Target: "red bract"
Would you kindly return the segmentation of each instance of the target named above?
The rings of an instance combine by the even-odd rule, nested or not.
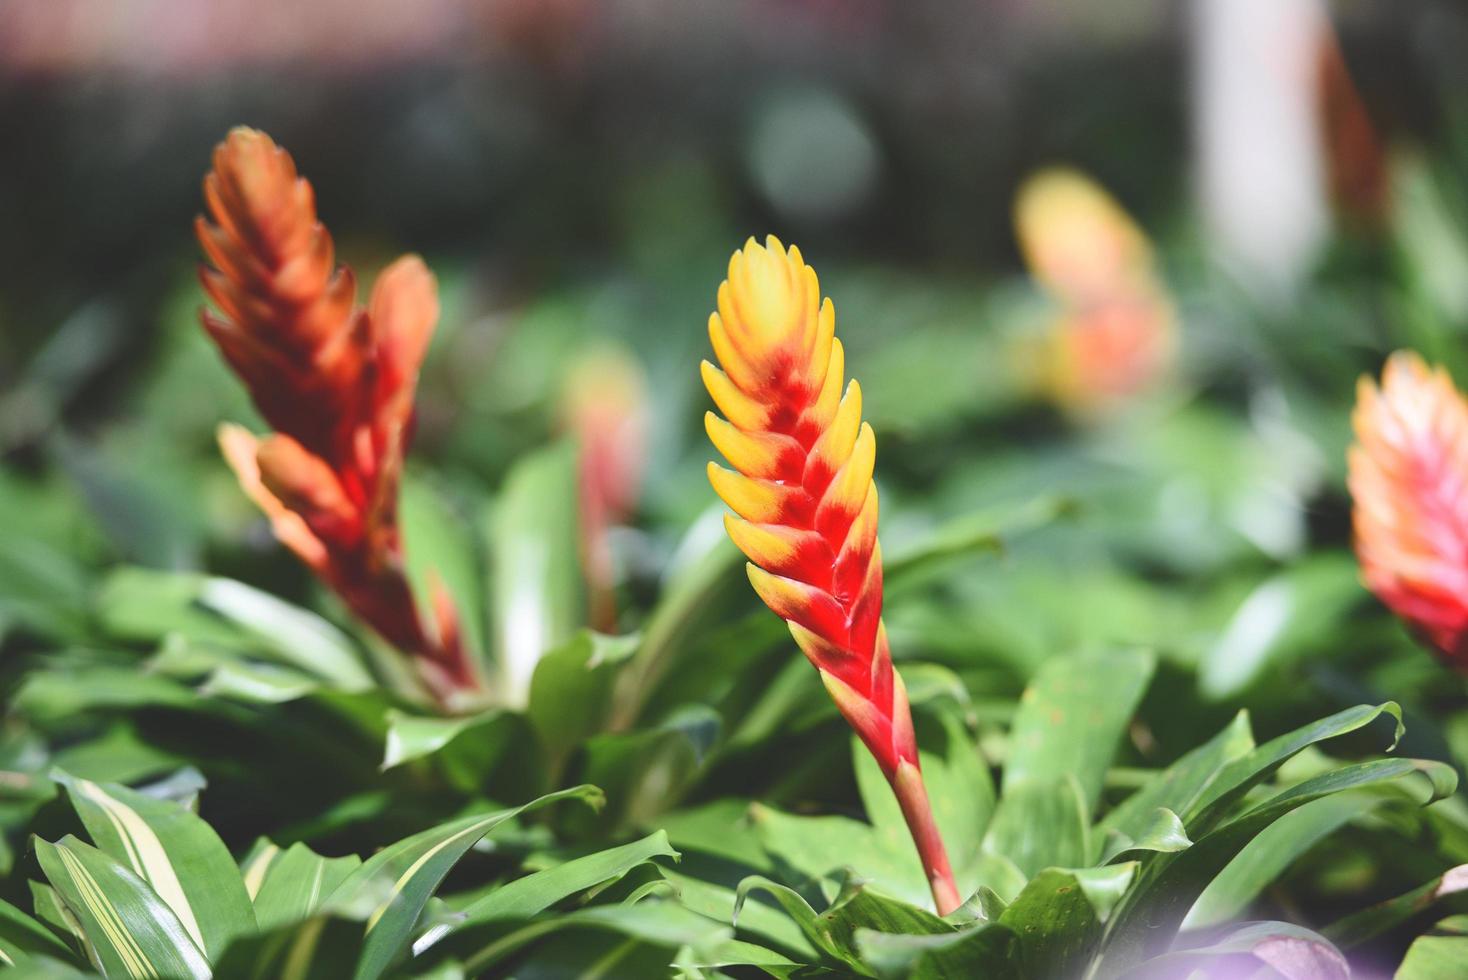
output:
[[[1361,378],[1353,421],[1358,441],[1349,451],[1349,485],[1354,501],[1355,544],[1365,584],[1420,637],[1461,670],[1468,671],[1468,404],[1442,368],[1430,369],[1416,353],[1398,352],[1387,361],[1380,389],[1368,378]]]
[[[425,681],[443,701],[478,684],[446,593],[432,596],[432,615],[423,615],[405,575],[397,514],[399,485],[419,369],[439,313],[435,277],[418,256],[402,256],[379,275],[366,308],[356,305],[356,280],[350,269],[335,263],[332,239],[317,217],[311,185],[297,174],[291,157],[262,132],[239,127],[216,150],[203,190],[212,220],[196,219],[197,237],[213,265],[201,268],[202,284],[219,311],[202,310],[203,324],[275,433],[259,439],[236,425],[221,428],[220,444],[244,489],[270,517],[275,533],[383,637],[418,660]]]
[[[959,906],[955,883],[923,784],[908,701],[900,676],[894,671],[882,620],[882,562],[877,538],[878,502],[874,483],[875,439],[871,426],[861,420],[861,389],[855,380],[845,387],[843,346],[834,336],[835,314],[829,299],[822,302],[817,277],[794,246],[788,251],[772,235],[764,248],[751,239],[731,258],[727,279],[718,289],[718,311],[709,318],[710,340],[723,370],[706,361],[701,367],[706,387],[724,418],[708,412],[705,425],[712,442],[735,469],[709,464],[709,477],[717,493],[738,516],[725,517],[729,535],[751,561],[748,570],[752,585],[771,610],[784,619],[842,713],[874,757],[895,792],[922,858],[940,915]]]

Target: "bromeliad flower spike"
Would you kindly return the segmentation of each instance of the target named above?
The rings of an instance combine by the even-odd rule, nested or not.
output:
[[[1468,671],[1468,403],[1442,368],[1430,369],[1417,354],[1402,350],[1388,359],[1379,389],[1370,378],[1361,378],[1353,421],[1358,442],[1349,451],[1349,486],[1354,502],[1355,544],[1365,584],[1424,640],[1461,671]]]
[[[934,821],[921,774],[908,701],[900,676],[894,671],[881,615],[882,565],[877,537],[878,505],[874,483],[875,441],[871,427],[861,419],[861,390],[855,379],[844,389],[844,349],[834,335],[834,310],[829,299],[822,301],[816,274],[793,246],[788,251],[772,236],[763,248],[752,239],[733,256],[709,321],[710,340],[723,371],[706,361],[701,365],[705,385],[724,418],[708,412],[705,425],[712,441],[734,469],[708,464],[712,486],[737,516],[726,516],[727,532],[748,558],[751,584],[773,612],[785,619],[798,645],[818,671],[837,706],[875,758],[898,799],[921,858],[940,914],[952,912],[960,902],[945,849]]]
[[[419,368],[438,316],[437,282],[419,257],[404,255],[380,274],[366,309],[356,305],[356,279],[349,268],[335,265],[332,238],[318,220],[311,185],[297,174],[291,157],[262,132],[238,128],[216,150],[203,190],[212,220],[196,219],[197,236],[212,265],[200,268],[203,287],[219,311],[202,310],[203,326],[248,388],[259,411],[276,432],[259,439],[239,426],[222,426],[219,444],[244,489],[269,517],[276,535],[385,639],[417,659],[424,680],[443,703],[479,684],[461,640],[453,607],[443,589],[433,596],[429,616],[420,611],[404,571],[397,512],[399,483]]]

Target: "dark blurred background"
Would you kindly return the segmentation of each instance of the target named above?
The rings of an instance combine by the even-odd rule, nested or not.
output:
[[[485,280],[483,303],[493,307],[569,278],[654,269],[671,254],[721,256],[748,234],[776,230],[803,243],[808,254],[865,256],[933,272],[1007,269],[1016,266],[1008,206],[1017,179],[1040,163],[1063,159],[1090,171],[1150,227],[1170,219],[1190,192],[1190,54],[1195,5],[1152,0],[1089,4],[1057,0],[960,4],[930,0],[753,0],[749,2],[622,0],[316,0],[213,0],[6,0],[0,33],[0,379],[11,380],[57,326],[92,301],[126,323],[112,341],[133,353],[156,333],[155,308],[194,252],[189,230],[210,148],[235,123],[263,128],[289,149],[317,187],[323,215],[348,250],[403,247],[462,256]],[[1373,118],[1392,141],[1439,141],[1468,86],[1468,11],[1454,0],[1333,4],[1330,9],[1347,62]]]
[[[1252,306],[1216,306],[1205,291],[1217,269],[1273,304],[1343,248],[1359,274],[1309,311],[1319,331],[1363,348],[1388,346],[1379,295],[1360,296],[1390,252],[1377,196],[1387,153],[1421,154],[1437,168],[1439,193],[1452,197],[1468,151],[1468,12],[1458,0],[1315,2],[1300,0],[949,3],[932,0],[773,0],[680,2],[563,0],[213,0],[5,0],[0,26],[0,455],[20,473],[60,464],[85,488],[101,469],[140,483],[137,499],[173,501],[171,514],[151,520],[180,550],[154,549],[146,532],[124,558],[193,567],[210,507],[248,516],[212,451],[214,422],[252,414],[197,328],[192,227],[211,148],[237,123],[262,128],[289,150],[316,187],[322,217],[365,280],[400,250],[422,251],[443,281],[446,307],[421,394],[418,451],[491,485],[510,458],[547,437],[567,352],[593,337],[632,351],[657,395],[645,505],[682,525],[708,501],[688,449],[702,455],[695,364],[707,346],[702,327],[729,252],[748,236],[774,232],[803,246],[836,298],[850,343],[888,395],[870,399],[881,433],[923,426],[931,441],[977,414],[993,352],[940,353],[1003,322],[1007,284],[1025,281],[1010,214],[1017,185],[1042,164],[1069,163],[1111,191],[1152,239],[1185,313],[1189,357],[1246,345],[1235,318],[1263,323]],[[1322,150],[1299,134],[1327,118],[1326,101],[1342,84],[1368,119],[1364,140]],[[1317,230],[1331,152],[1346,161],[1346,214],[1329,234]],[[883,458],[922,480],[944,463],[933,450]],[[1347,70],[1328,86],[1317,83],[1318,52],[1335,50]],[[1024,434],[1023,420],[988,424],[989,439]],[[197,473],[218,474],[218,498],[199,500]],[[1313,371],[1316,333],[1295,356]],[[1228,369],[1208,383],[1228,389]]]

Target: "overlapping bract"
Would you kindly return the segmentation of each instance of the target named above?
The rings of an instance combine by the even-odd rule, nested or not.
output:
[[[783,619],[843,714],[872,754],[891,785],[910,830],[941,915],[961,903],[923,784],[909,704],[900,676],[894,671],[882,620],[882,561],[877,539],[878,501],[873,476],[876,443],[870,425],[862,421],[861,388],[854,379],[844,390],[844,350],[834,335],[834,311],[829,299],[822,300],[816,275],[793,246],[788,251],[772,235],[763,248],[751,238],[732,258],[709,322],[710,341],[723,370],[704,360],[702,377],[723,418],[710,411],[705,418],[707,434],[734,469],[708,464],[712,486],[736,514],[726,516],[727,533],[750,560],[748,575],[759,596]]]
[[[1349,485],[1354,501],[1355,544],[1365,584],[1424,640],[1462,671],[1468,671],[1468,403],[1444,370],[1429,368],[1415,352],[1397,352],[1386,362],[1380,387],[1367,377],[1359,381],[1357,406],[1353,418],[1357,441],[1349,451]]]
[[[1015,200],[1015,227],[1021,250],[1033,277],[1062,307],[1045,340],[1034,378],[1044,393],[1065,408],[1084,414],[1117,406],[1156,383],[1171,365],[1176,345],[1175,315],[1154,267],[1150,244],[1141,230],[1105,190],[1079,172],[1054,168],[1033,175],[1021,188]]]
[[[877,535],[878,500],[872,478],[876,446],[871,427],[861,420],[861,386],[854,380],[843,389],[844,349],[834,334],[834,311],[829,300],[821,301],[817,277],[794,246],[788,252],[772,237],[764,248],[751,240],[731,260],[727,279],[718,290],[718,309],[709,320],[709,335],[723,371],[706,361],[701,365],[705,384],[724,418],[708,412],[705,423],[710,439],[735,469],[708,464],[713,487],[736,514],[725,517],[729,535],[750,560],[749,578],[762,599],[789,624],[792,634],[890,779],[901,761],[917,762],[906,696],[894,672],[881,619],[882,569]]]
[[[238,425],[221,428],[220,446],[246,491],[269,516],[276,535],[334,589],[354,611],[393,644],[419,658],[426,679],[440,695],[476,684],[460,642],[454,612],[446,594],[434,597],[432,616],[421,615],[404,572],[397,513],[398,490],[419,368],[438,317],[437,282],[418,256],[403,256],[380,274],[365,309],[357,305],[355,276],[335,261],[332,239],[317,217],[311,184],[297,175],[292,158],[263,133],[240,127],[217,147],[203,189],[212,222],[201,215],[196,221],[197,236],[212,265],[201,268],[201,281],[219,311],[202,310],[202,323],[236,373],[244,380],[260,413],[277,432],[258,439]]]

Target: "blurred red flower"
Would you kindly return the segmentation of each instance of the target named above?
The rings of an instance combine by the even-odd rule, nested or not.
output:
[[[1349,486],[1354,502],[1355,543],[1364,583],[1418,635],[1455,666],[1468,672],[1468,403],[1442,368],[1430,368],[1417,354],[1405,351],[1392,355],[1385,367],[1380,388],[1369,378],[1361,378],[1353,421],[1357,442],[1349,449]]]

